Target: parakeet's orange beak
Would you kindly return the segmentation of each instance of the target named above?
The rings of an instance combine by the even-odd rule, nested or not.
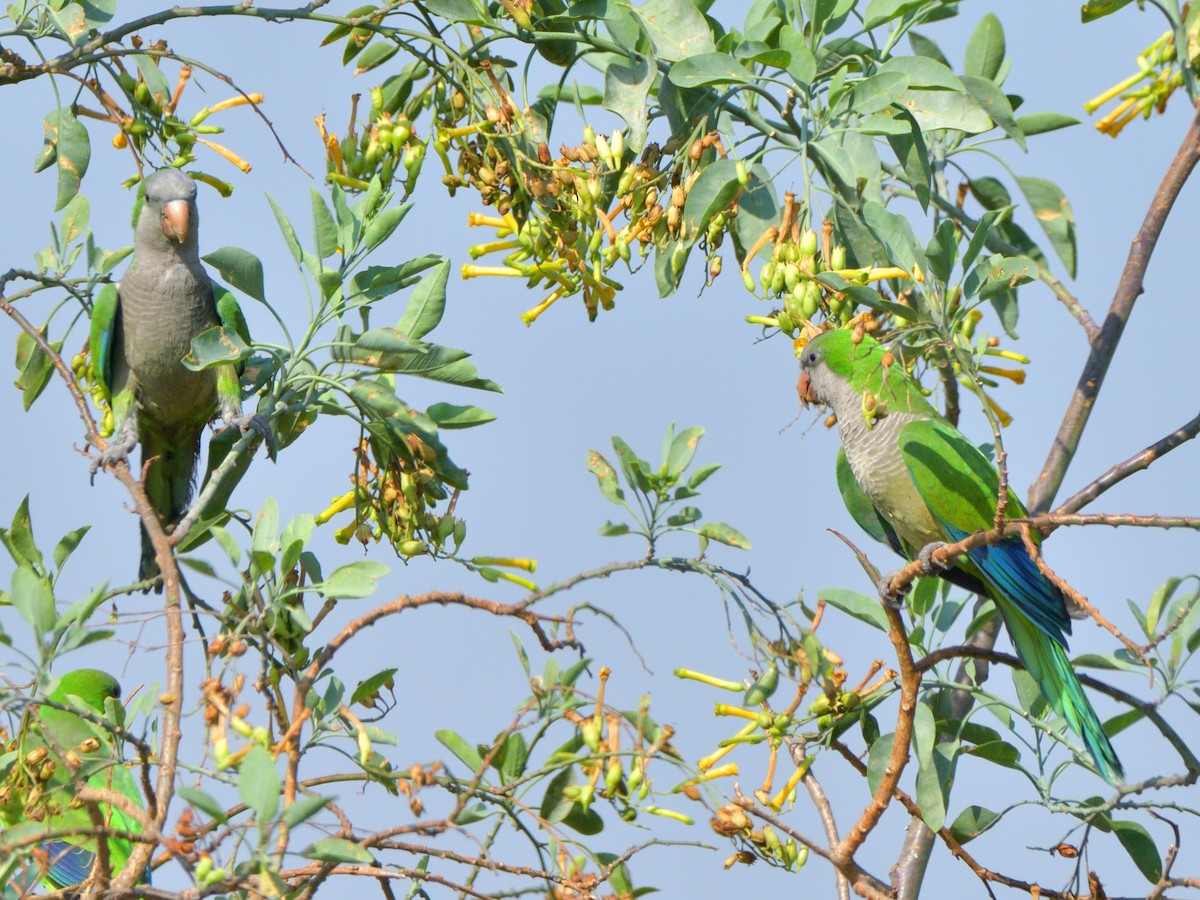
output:
[[[811,379],[807,372],[802,371],[799,377],[797,386],[797,390],[801,404],[806,408],[811,405],[819,405],[820,402],[812,390]]]
[[[162,213],[161,225],[163,233],[169,239],[181,244],[186,240],[190,224],[190,211],[189,204],[184,200],[173,200],[164,205]]]

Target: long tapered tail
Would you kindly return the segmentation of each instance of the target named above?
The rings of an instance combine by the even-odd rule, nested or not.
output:
[[[143,467],[151,458],[157,458],[150,465],[145,477],[145,487],[151,504],[165,527],[174,527],[188,511],[201,434],[197,432],[195,436],[183,435],[182,440],[173,441],[154,434],[143,435],[142,452]],[[160,572],[148,533],[143,526],[141,530],[141,554],[138,577],[143,581],[157,577]]]
[[[1028,672],[1034,678],[1052,709],[1066,720],[1070,729],[1080,736],[1104,779],[1114,786],[1124,782],[1123,769],[1097,715],[1073,670],[1064,645],[1042,632],[1023,615],[1004,601],[998,605],[1018,656]]]

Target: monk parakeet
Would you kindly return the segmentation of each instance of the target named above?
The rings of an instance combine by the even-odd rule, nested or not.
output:
[[[838,481],[846,504],[859,526],[909,560],[930,559],[921,550],[994,527],[1000,477],[989,459],[931,406],[917,386],[877,341],[866,335],[857,345],[850,330],[837,330],[820,334],[803,346],[798,390],[804,404],[823,404],[834,411],[843,447],[838,459]],[[975,548],[937,575],[993,599],[1023,665],[1038,684],[1049,705],[1083,741],[1103,777],[1112,785],[1122,781],[1124,771],[1068,660],[1066,635],[1072,630],[1063,594],[1037,567],[1018,535],[994,545]],[[1019,519],[1028,513],[1010,489],[1005,516]]]
[[[238,369],[233,361],[195,372],[183,364],[195,338],[218,325],[249,343],[246,323],[234,296],[223,289],[216,293],[198,253],[198,219],[195,181],[178,170],[166,169],[151,174],[144,180],[144,200],[136,222],[133,261],[118,286],[101,290],[93,306],[90,344],[95,380],[111,404],[115,429],[107,448],[93,461],[92,474],[101,466],[125,459],[136,443],[141,443],[143,465],[153,460],[146,473],[145,488],[154,509],[167,528],[177,524],[188,509],[202,432],[217,413],[227,426],[258,430],[271,448],[271,437],[265,418],[242,414]],[[140,579],[153,579],[159,572],[147,534],[143,528]]]
[[[97,837],[85,834],[97,826],[86,806],[72,806],[77,778],[95,789],[119,792],[140,808],[143,804],[132,775],[121,763],[117,742],[105,728],[74,713],[44,705],[28,710],[2,783],[4,801],[0,805],[0,815],[11,838],[26,830],[25,839],[44,833],[79,831],[79,835],[54,837],[41,844],[49,865],[40,875],[45,886],[57,889],[80,883],[90,876],[95,859]],[[90,709],[103,718],[112,718],[105,708],[106,701],[120,702],[120,686],[112,676],[100,670],[84,669],[66,673],[48,699],[63,706]],[[104,825],[115,831],[138,833],[142,830],[138,820],[113,805],[98,804]],[[112,836],[107,841],[110,873],[115,874],[126,864],[134,845],[129,839]],[[142,880],[149,881],[148,869]]]

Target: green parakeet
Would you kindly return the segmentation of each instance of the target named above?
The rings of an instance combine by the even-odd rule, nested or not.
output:
[[[856,345],[849,330],[837,330],[816,335],[801,351],[801,372],[798,388],[803,403],[827,405],[835,412],[843,449],[838,458],[838,483],[848,510],[864,530],[909,560],[926,559],[921,550],[993,527],[999,489],[999,475],[989,459],[931,406],[898,362],[885,365],[885,349],[867,335]],[[1114,786],[1124,779],[1121,764],[1068,660],[1066,635],[1072,630],[1063,594],[1037,567],[1018,535],[994,545],[977,547],[937,575],[993,599],[1021,660],[1051,707],[1083,741],[1103,778]],[[1005,516],[1019,519],[1028,513],[1010,489]]]
[[[108,731],[76,714],[44,705],[29,710],[4,777],[0,814],[10,837],[30,838],[42,833],[94,830],[96,825],[86,807],[73,805],[76,777],[96,789],[118,792],[139,808],[143,805],[132,774],[122,765],[116,742]],[[97,837],[82,834],[53,837],[41,844],[49,865],[40,875],[45,886],[57,889],[80,883],[90,876],[95,859]],[[112,718],[105,706],[107,701],[120,702],[120,686],[112,676],[100,670],[84,669],[66,673],[48,699],[63,706],[86,708],[103,717]],[[142,828],[135,818],[113,805],[98,805],[106,828],[138,834]],[[112,837],[107,840],[110,873],[115,874],[126,864],[134,845],[128,838]],[[142,880],[149,881],[148,869]]]
[[[141,443],[143,465],[150,461],[144,484],[151,503],[166,528],[178,524],[188,509],[202,432],[217,413],[226,425],[260,432],[271,449],[271,435],[264,417],[242,414],[238,369],[233,362],[194,372],[183,364],[195,338],[217,325],[249,342],[246,323],[234,296],[223,289],[216,291],[199,258],[196,182],[178,170],[166,169],[151,174],[144,181],[144,201],[136,221],[133,261],[118,286],[101,290],[93,307],[90,346],[95,378],[112,407],[115,431],[106,449],[93,461],[92,474],[101,466],[125,459],[136,443]],[[140,579],[147,580],[159,575],[153,549],[143,528]]]

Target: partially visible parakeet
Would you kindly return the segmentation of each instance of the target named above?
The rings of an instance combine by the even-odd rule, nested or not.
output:
[[[3,774],[3,801],[0,805],[0,818],[13,835],[22,830],[26,839],[44,833],[95,830],[95,824],[86,806],[74,805],[76,777],[95,789],[114,791],[125,796],[137,807],[143,806],[135,781],[121,760],[118,742],[101,726],[71,712],[40,704],[27,712],[9,767]],[[97,848],[97,837],[84,834],[51,838],[40,845],[49,867],[39,873],[45,886],[57,889],[81,883],[91,875]],[[107,719],[112,715],[104,708],[109,699],[120,703],[120,686],[112,676],[100,670],[84,669],[66,673],[47,699],[66,707],[80,705]],[[115,806],[98,804],[104,825],[118,832],[141,833],[139,821]],[[135,845],[127,838],[112,836],[107,841],[110,872],[115,875],[126,863]],[[149,881],[148,869],[142,880]]]
[[[999,474],[985,455],[932,407],[901,366],[869,335],[856,344],[849,330],[836,330],[817,335],[802,348],[799,390],[802,402],[824,404],[834,411],[844,450],[838,454],[837,478],[846,506],[861,528],[911,561],[930,545],[956,541],[994,526],[999,490]],[[1037,567],[1018,535],[994,545],[977,547],[938,575],[994,600],[1023,665],[1038,684],[1049,705],[1083,741],[1103,778],[1113,785],[1123,781],[1123,769],[1095,711],[1085,695],[1068,659],[1066,635],[1072,630],[1063,594]],[[1005,516],[1019,519],[1028,513],[1010,489]]]
[[[112,407],[115,431],[107,447],[93,462],[92,471],[125,458],[136,444],[141,443],[143,465],[152,460],[144,482],[151,504],[167,528],[177,524],[188,509],[203,429],[218,413],[226,425],[258,430],[271,448],[271,435],[264,417],[243,415],[237,367],[233,362],[198,371],[189,370],[182,361],[191,351],[193,338],[219,325],[249,343],[248,329],[236,300],[227,290],[216,293],[198,253],[198,218],[195,181],[176,169],[164,169],[145,178],[143,203],[135,226],[134,259],[117,287],[108,286],[98,294],[92,312],[90,347],[96,380]],[[140,579],[153,579],[159,572],[147,534],[143,528]]]

